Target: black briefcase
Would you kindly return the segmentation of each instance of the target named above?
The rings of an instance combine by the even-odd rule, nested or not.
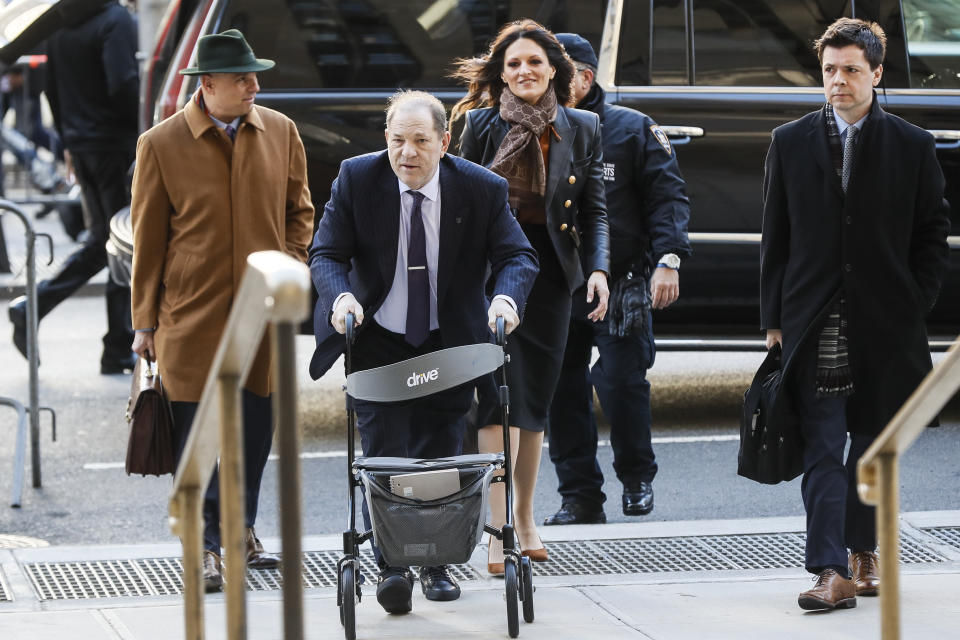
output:
[[[799,419],[792,407],[787,393],[780,393],[782,374],[780,345],[775,345],[769,352],[757,372],[749,389],[745,392],[742,409],[738,461],[738,474],[760,483],[771,484],[792,480],[803,472],[803,445]]]

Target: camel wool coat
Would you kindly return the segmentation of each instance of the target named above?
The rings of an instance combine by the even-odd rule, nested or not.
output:
[[[144,133],[138,141],[131,207],[134,241],[132,280],[132,318],[134,329],[155,329],[156,358],[170,401],[198,402],[250,254],[261,250],[280,250],[304,262],[312,231],[314,210],[307,183],[305,151],[294,123],[283,114],[257,105],[242,120],[233,143],[205,112],[194,96],[182,110]],[[244,387],[264,397],[271,391],[269,340],[265,338]]]

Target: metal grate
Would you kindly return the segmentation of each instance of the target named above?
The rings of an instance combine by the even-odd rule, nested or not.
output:
[[[924,532],[936,538],[941,542],[958,549],[960,549],[960,527],[936,527],[923,529]]]
[[[596,540],[548,543],[550,561],[536,565],[535,574],[543,576],[560,576],[744,570],[803,567],[805,535],[801,533]],[[24,564],[25,569],[41,600],[53,600],[154,595],[180,595],[182,591],[182,559],[174,557],[115,561]],[[338,551],[313,551],[304,553],[302,580],[306,588],[329,588],[337,585],[336,565],[342,554]],[[901,536],[901,561],[906,564],[945,562],[945,558],[908,536]],[[279,569],[247,571],[246,586],[249,591],[272,591],[282,589],[282,577]],[[372,552],[365,548],[360,555],[361,571],[369,585],[378,572]],[[960,548],[960,528],[926,529],[929,534]],[[478,580],[478,573],[468,565],[451,566],[451,572],[458,581]],[[7,598],[0,578],[0,600]]]
[[[178,557],[116,561],[57,563],[36,563],[24,565],[30,579],[41,600],[54,600],[156,595],[181,595],[183,587],[182,578],[182,560]],[[337,582],[336,565],[342,554],[338,551],[317,551],[304,553],[302,580],[306,588],[335,587]],[[272,591],[282,589],[282,575],[279,569],[247,570],[246,587],[248,591]],[[378,571],[371,551],[363,550],[360,558],[362,575],[375,576]],[[451,566],[451,572],[456,579],[463,581],[479,579],[478,574],[467,565]]]
[[[782,568],[802,568],[804,564],[805,533],[784,533],[777,534],[605,540],[547,543],[549,561],[536,565],[535,574],[546,576],[564,576],[699,571],[746,570]],[[945,562],[944,557],[928,549],[909,537],[901,536],[901,563],[908,564]],[[960,545],[960,529],[953,533]]]
[[[152,595],[151,591],[143,577],[137,570],[134,562],[129,560],[122,561],[109,561],[62,563],[37,563],[24,565],[29,577],[41,600],[62,599],[78,599],[104,597],[139,596]]]

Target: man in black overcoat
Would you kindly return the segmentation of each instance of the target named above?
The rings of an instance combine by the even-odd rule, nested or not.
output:
[[[807,516],[806,569],[818,576],[815,586],[798,597],[804,610],[855,607],[857,595],[876,595],[879,589],[874,509],[860,502],[856,492],[856,466],[858,459],[932,367],[924,320],[936,301],[948,258],[949,209],[944,197],[944,177],[936,159],[934,138],[927,132],[883,111],[873,90],[881,80],[886,37],[878,25],[844,17],[830,26],[816,43],[827,103],[822,109],[774,130],[765,166],[761,278],[761,317],[769,348],[777,342],[783,346],[784,382],[801,420],[804,449],[802,495]],[[844,462],[848,431],[852,441]]]

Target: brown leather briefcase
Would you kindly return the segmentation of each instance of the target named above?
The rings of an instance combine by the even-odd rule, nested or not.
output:
[[[175,472],[174,455],[174,434],[172,414],[170,404],[164,392],[159,372],[155,363],[141,357],[137,361],[134,371],[130,397],[128,401],[126,416],[130,429],[126,461],[126,474],[159,475],[169,474]]]

